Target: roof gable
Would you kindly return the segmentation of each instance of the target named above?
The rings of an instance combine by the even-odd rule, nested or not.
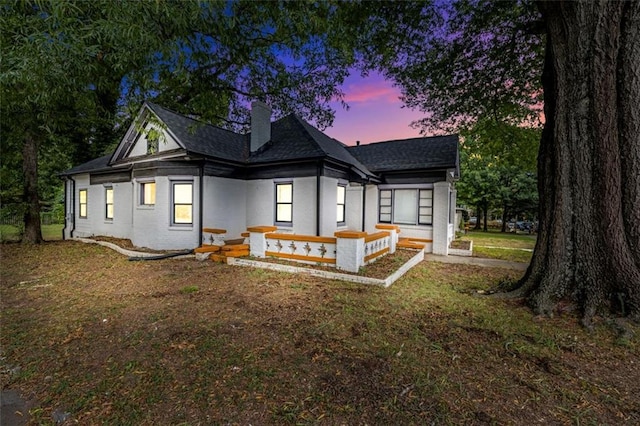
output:
[[[167,109],[155,104],[147,102],[146,104],[166,126],[168,130],[188,152],[204,155],[214,158],[237,162],[242,162],[246,156],[247,142],[246,136],[195,120]]]

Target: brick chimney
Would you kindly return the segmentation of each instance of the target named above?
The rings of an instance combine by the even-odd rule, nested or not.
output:
[[[271,137],[271,108],[266,104],[260,101],[254,101],[251,105],[252,108],[251,113],[251,135],[250,146],[251,152],[255,152],[266,143],[270,141]]]

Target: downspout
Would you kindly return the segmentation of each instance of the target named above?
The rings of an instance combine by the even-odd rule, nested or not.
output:
[[[199,210],[198,215],[199,229],[197,247],[199,247],[202,245],[203,225],[203,190],[204,186],[203,182],[204,172],[204,161],[200,163],[199,172]]]
[[[67,186],[68,181],[68,177],[64,177],[64,225],[62,229],[62,240],[65,240],[65,232],[67,225],[67,215],[68,213],[67,208],[68,184]]]
[[[323,162],[319,161],[317,166],[316,187],[316,236],[320,236],[320,218],[321,206],[320,208],[321,200],[321,196],[320,192],[321,186],[321,179],[322,163]]]
[[[365,228],[366,208],[366,194],[367,186],[366,181],[363,185],[362,212],[362,227],[361,231],[365,233],[366,226]]]
[[[72,183],[71,194],[71,215],[72,227],[70,231],[70,238],[74,238],[73,234],[75,230],[75,191],[76,183],[73,177],[69,177]],[[65,211],[66,209],[66,193],[65,195]],[[65,229],[66,227],[66,216],[65,218]],[[63,231],[64,233],[64,228]]]

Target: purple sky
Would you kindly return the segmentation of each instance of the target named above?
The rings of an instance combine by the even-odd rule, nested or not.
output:
[[[392,83],[384,79],[380,74],[372,73],[366,78],[361,77],[359,73],[355,73],[347,78],[342,88],[345,95],[345,100],[351,108],[346,112],[337,102],[333,106],[337,113],[332,127],[325,129],[324,133],[348,145],[355,145],[358,140],[363,144],[387,140],[411,138],[420,136],[419,130],[410,127],[411,122],[423,117],[422,113],[405,108],[399,98],[400,92],[398,88],[393,87]]]

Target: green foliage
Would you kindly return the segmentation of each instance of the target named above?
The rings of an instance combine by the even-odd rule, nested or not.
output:
[[[357,60],[356,47],[374,28],[368,14],[376,9],[372,5],[355,3],[337,7],[332,1],[310,2],[291,2],[136,0],[117,2],[102,0],[88,2],[67,0],[47,1],[3,2],[0,20],[0,44],[3,50],[0,76],[3,159],[0,174],[3,200],[28,199],[30,216],[39,210],[39,198],[26,195],[34,192],[32,183],[22,194],[20,182],[40,180],[39,196],[49,202],[56,200],[56,174],[69,167],[103,155],[119,140],[143,100],[153,98],[167,107],[217,125],[238,129],[248,125],[250,100],[259,99],[272,105],[276,117],[293,112],[324,127],[332,123],[333,115],[328,102],[343,99],[339,86]],[[32,166],[23,170],[21,152],[27,142],[37,147],[39,171]]]
[[[543,39],[535,32],[541,17],[532,1],[497,2],[485,0],[457,0],[430,10],[429,20],[405,33],[395,28],[395,46],[381,45],[387,54],[374,57],[376,66],[383,68],[387,76],[395,80],[402,91],[405,105],[425,112],[425,118],[413,124],[428,133],[459,132],[462,138],[461,161],[462,176],[458,186],[458,197],[461,202],[484,211],[493,208],[504,209],[509,217],[525,211],[535,211],[537,203],[536,160],[540,136],[539,130],[542,105],[540,80],[543,58]]]
[[[461,161],[462,175],[457,185],[459,201],[470,206],[481,206],[484,210],[494,208],[503,210],[505,219],[527,212],[531,218],[535,213],[538,201],[536,170],[536,153],[539,145],[540,133],[539,129],[511,125],[489,119],[479,119],[475,126],[462,133]]]
[[[385,63],[388,75],[396,80],[401,87],[406,105],[426,112],[427,116],[417,124],[428,131],[455,130],[473,125],[481,117],[490,117],[495,121],[511,124],[537,124],[542,105],[540,79],[542,64],[543,43],[540,36],[534,33],[533,29],[540,15],[532,1],[497,2],[486,0],[459,0],[438,8],[439,17],[432,20],[432,24],[439,23],[416,34],[412,40],[398,45],[397,53]]]

